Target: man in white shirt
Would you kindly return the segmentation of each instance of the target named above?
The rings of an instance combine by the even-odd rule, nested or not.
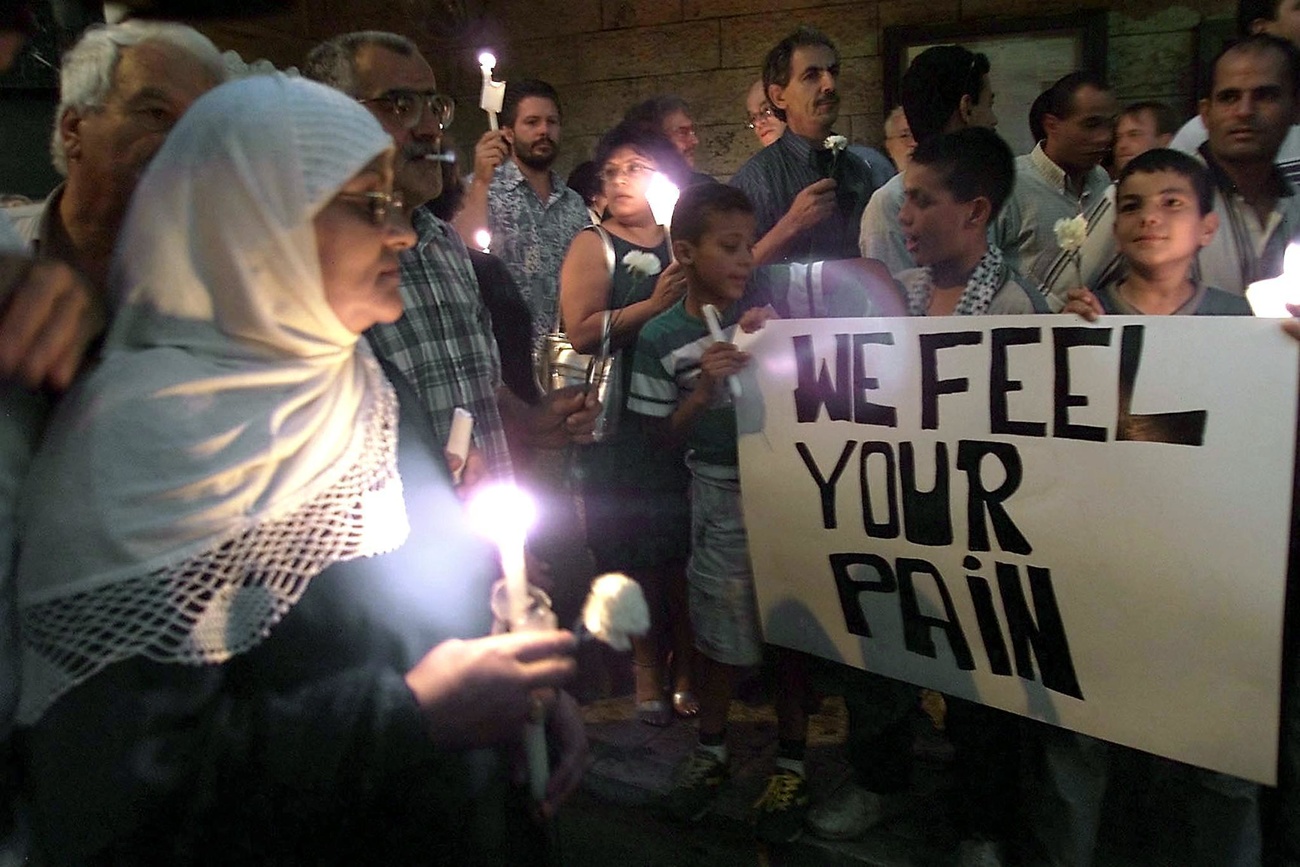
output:
[[[1242,36],[1265,33],[1284,39],[1300,48],[1300,5],[1293,0],[1240,0],[1237,9],[1238,32]],[[1293,187],[1300,188],[1300,125],[1292,125],[1278,150],[1275,160],[1277,166]],[[1174,137],[1169,146],[1187,153],[1195,153],[1207,139],[1206,127],[1199,113],[1187,121]]]

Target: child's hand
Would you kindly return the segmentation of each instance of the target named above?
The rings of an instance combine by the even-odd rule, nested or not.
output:
[[[1067,292],[1067,303],[1061,312],[1068,313],[1075,313],[1090,322],[1095,321],[1104,312],[1098,299],[1087,287],[1078,287]]]
[[[1300,341],[1300,317],[1300,304],[1292,304],[1288,303],[1287,307],[1293,318],[1283,321],[1282,326],[1283,330],[1297,340]]]
[[[725,381],[727,377],[738,373],[749,361],[749,354],[740,350],[732,343],[719,341],[712,344],[701,356],[701,370],[700,377],[702,389],[707,389],[707,393],[712,394],[717,385]]]
[[[780,318],[776,311],[769,305],[759,308],[752,308],[744,312],[737,323],[744,333],[753,333],[761,329],[768,320]]]

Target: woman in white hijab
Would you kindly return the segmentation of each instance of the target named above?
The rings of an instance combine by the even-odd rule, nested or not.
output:
[[[481,638],[488,624],[487,587],[497,571],[490,551],[467,531],[436,446],[399,380],[396,393],[360,335],[369,325],[401,316],[397,254],[415,240],[392,190],[392,142],[366,110],[339,92],[295,78],[260,76],[219,87],[192,105],[141,179],[122,233],[112,283],[119,307],[100,364],[62,403],[31,473],[20,528],[18,582],[24,680],[19,711],[37,847],[49,863],[520,863],[501,808],[508,790],[481,748],[517,738],[531,706],[530,689],[556,685],[572,671],[569,633]],[[564,752],[545,810],[574,784],[582,755],[570,722]],[[571,699],[560,698],[561,715],[573,720]]]

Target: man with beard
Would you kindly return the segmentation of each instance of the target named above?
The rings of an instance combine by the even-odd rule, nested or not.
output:
[[[501,130],[485,132],[476,146],[474,172],[466,192],[463,210],[453,222],[467,244],[474,244],[474,234],[485,226],[490,233],[492,251],[503,260],[531,307],[535,338],[555,327],[559,269],[571,239],[590,221],[582,198],[551,168],[557,157],[561,131],[561,110],[558,94],[552,86],[540,80],[526,79],[507,83],[500,115]]]
[[[858,256],[858,228],[864,209],[875,188],[869,167],[847,148],[847,138],[832,135],[840,104],[837,84],[840,67],[838,51],[826,35],[810,27],[801,27],[770,50],[763,69],[763,82],[774,115],[787,124],[778,142],[757,152],[732,178],[730,183],[745,192],[756,207],[758,242],[754,249],[755,264],[768,264],[854,258]]]

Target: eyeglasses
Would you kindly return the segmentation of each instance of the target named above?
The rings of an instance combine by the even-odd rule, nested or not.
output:
[[[754,130],[757,124],[764,121],[774,119],[773,109],[770,105],[766,105],[756,113],[747,114],[747,120],[744,126],[750,130]]]
[[[379,227],[386,225],[390,215],[400,215],[404,210],[404,200],[401,192],[367,191],[369,192],[341,192],[336,195],[337,199],[355,204],[364,209],[372,225]]]
[[[601,170],[600,177],[605,183],[615,183],[619,177],[626,175],[630,181],[655,171],[655,167],[642,162],[633,161],[623,166],[610,165]]]
[[[382,103],[391,115],[406,129],[414,129],[420,124],[427,110],[437,117],[440,129],[446,129],[450,124],[454,115],[455,104],[451,97],[432,91],[421,91],[394,89],[376,97],[357,99],[361,104]]]

